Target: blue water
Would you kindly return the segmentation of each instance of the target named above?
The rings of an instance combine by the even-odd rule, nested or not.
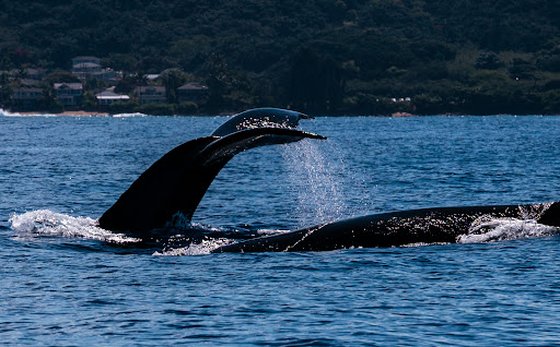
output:
[[[560,344],[560,237],[526,221],[505,221],[492,231],[505,241],[485,242],[497,238],[477,239],[467,243],[396,248],[360,249],[318,253],[206,254],[217,244],[212,241],[178,250],[140,251],[105,242],[115,236],[95,227],[95,221],[150,164],[173,147],[195,137],[206,135],[226,119],[222,117],[142,117],[120,118],[37,117],[0,117],[0,340],[3,345],[60,346],[93,345],[223,345],[324,346],[357,345],[547,346]],[[412,118],[321,118],[301,124],[303,128],[328,136],[329,140],[255,149],[237,156],[217,177],[195,215],[194,222],[218,228],[246,226],[268,230],[284,230],[357,215],[422,207],[528,203],[560,200],[560,117],[438,117]]]

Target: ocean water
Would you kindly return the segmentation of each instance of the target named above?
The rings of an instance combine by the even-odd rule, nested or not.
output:
[[[560,240],[557,231],[526,220],[491,221],[486,234],[463,238],[464,243],[306,253],[207,254],[225,240],[211,240],[179,249],[139,250],[118,244],[130,240],[95,227],[96,220],[147,167],[174,146],[209,133],[227,119],[223,117],[34,117],[0,116],[0,340],[2,345],[58,346],[109,345],[113,346],[208,345],[320,346],[360,345],[541,346],[560,345]],[[256,149],[243,153],[230,162],[215,180],[196,213],[193,222],[211,228],[255,228],[263,231],[286,230],[358,215],[427,207],[548,202],[560,199],[560,117],[487,116],[483,117],[438,116],[403,118],[354,117],[323,118],[302,122],[301,128],[328,136],[326,141],[305,140],[300,143]]]

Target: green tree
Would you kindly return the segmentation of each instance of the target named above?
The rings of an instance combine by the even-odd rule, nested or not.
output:
[[[288,94],[289,101],[297,108],[301,108],[306,110],[323,112],[336,110],[341,103],[344,92],[344,81],[342,78],[343,73],[341,68],[338,63],[329,57],[325,58],[320,56],[312,50],[308,49],[301,49],[293,59],[289,77]]]
[[[184,84],[187,78],[185,72],[180,69],[174,68],[168,69],[163,71],[160,75],[160,79],[162,80],[163,84],[166,88],[166,95],[168,103],[178,103],[176,92],[177,88]]]
[[[54,83],[67,83],[80,82],[80,80],[75,76],[69,72],[64,70],[56,70],[47,75],[45,79],[48,83],[52,85]]]
[[[209,56],[206,66],[206,72],[207,76],[206,83],[209,89],[209,98],[207,103],[208,107],[212,110],[220,109],[226,105],[225,96],[230,93],[236,81],[223,56],[216,53],[214,53]]]

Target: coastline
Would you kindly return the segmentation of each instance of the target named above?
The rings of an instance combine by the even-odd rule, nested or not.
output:
[[[43,116],[54,117],[98,117],[133,116],[162,116],[159,114],[148,114],[136,112],[127,112],[113,113],[96,111],[74,110],[55,113],[44,111],[25,111],[21,112],[5,110],[0,108],[0,116],[13,117],[39,117]],[[501,113],[473,114],[446,112],[430,114],[419,114],[404,112],[397,112],[385,114],[353,114],[341,112],[337,114],[327,113],[322,113],[314,114],[314,117],[381,117],[402,118],[432,116],[529,116],[560,116],[560,113],[545,113],[527,114]],[[171,114],[163,116],[194,116],[198,117],[211,116],[231,116],[242,111],[231,111],[229,112],[218,112],[214,114],[203,113],[181,114]]]
[[[84,110],[66,111],[58,113],[54,113],[46,111],[45,112],[35,111],[26,111],[22,112],[14,111],[14,112],[2,109],[0,109],[0,116],[19,116],[23,117],[27,116],[31,117],[42,116],[52,116],[75,117],[105,117],[113,115],[107,112],[87,111]]]
[[[87,111],[80,110],[78,111],[63,111],[65,112],[54,114],[57,116],[72,116],[76,117],[89,116],[87,117],[95,116],[99,116],[103,117],[108,116],[111,114],[105,112],[101,112]]]

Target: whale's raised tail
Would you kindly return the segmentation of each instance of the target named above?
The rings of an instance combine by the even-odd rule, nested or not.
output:
[[[123,232],[141,238],[151,230],[163,227],[177,213],[182,213],[185,218],[190,220],[211,183],[220,171],[235,155],[252,148],[268,145],[291,143],[305,138],[324,139],[323,136],[295,129],[299,120],[308,116],[292,111],[277,109],[255,109],[238,114],[219,127],[212,136],[204,137],[189,141],[173,149],[157,161],[142,174],[99,219],[99,226],[108,230]]]

